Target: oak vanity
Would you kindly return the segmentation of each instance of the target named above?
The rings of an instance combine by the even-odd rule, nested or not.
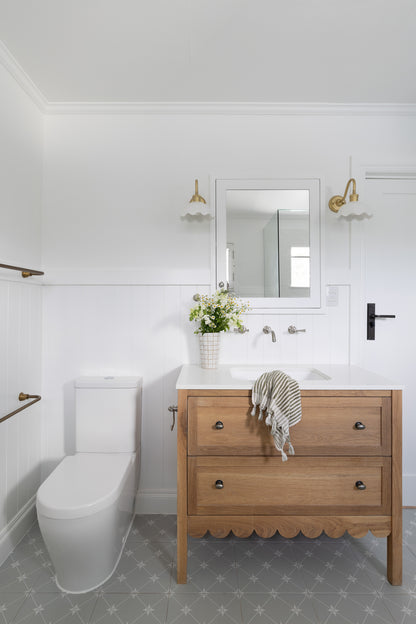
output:
[[[341,537],[346,531],[355,537],[363,537],[369,530],[377,537],[387,537],[387,578],[392,585],[400,585],[402,581],[402,499],[401,449],[402,439],[401,414],[402,389],[375,374],[356,367],[336,365],[318,366],[320,370],[275,365],[298,379],[301,390],[302,420],[290,430],[295,453],[284,463],[274,446],[268,427],[251,414],[252,367],[222,365],[216,370],[205,370],[195,365],[184,365],[177,382],[178,398],[178,430],[177,583],[187,583],[187,536],[202,537],[208,530],[214,537],[225,537],[231,531],[238,537],[248,537],[254,531],[261,537],[270,537],[277,531],[285,537],[293,537],[301,531],[306,537],[317,537],[324,531],[329,537]]]

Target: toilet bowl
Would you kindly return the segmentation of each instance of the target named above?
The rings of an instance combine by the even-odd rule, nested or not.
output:
[[[71,593],[84,593],[96,588],[106,581],[115,570],[134,517],[135,494],[137,490],[140,462],[140,413],[138,397],[138,378],[116,378],[112,381],[104,378],[101,384],[97,378],[82,378],[76,382],[76,406],[77,444],[82,450],[74,455],[66,456],[38,489],[36,505],[40,529],[56,572],[55,580],[61,590]],[[112,429],[124,429],[126,440],[120,430],[108,441]],[[110,399],[110,390],[118,389],[115,402]],[[104,447],[105,452],[97,452],[97,446]],[[85,419],[79,428],[78,423],[81,417]],[[109,448],[118,448],[116,452],[109,452]],[[89,453],[86,448],[95,449]],[[90,411],[86,415],[84,407]],[[92,436],[93,440],[86,442]]]

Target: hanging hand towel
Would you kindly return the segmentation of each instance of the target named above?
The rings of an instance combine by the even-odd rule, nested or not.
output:
[[[255,415],[257,406],[259,406],[259,419],[261,419],[265,410],[267,414],[265,423],[271,427],[271,434],[273,438],[276,449],[281,452],[282,457],[282,461],[287,461],[287,456],[283,449],[287,442],[289,446],[289,455],[294,455],[294,450],[290,440],[289,428],[297,423],[301,420],[301,402],[299,386],[297,382],[282,371],[276,370],[275,371],[263,373],[254,383],[252,393],[252,400],[253,406],[252,415]]]

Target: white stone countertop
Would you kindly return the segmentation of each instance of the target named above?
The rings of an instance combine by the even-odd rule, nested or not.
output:
[[[297,380],[301,389],[314,390],[403,390],[403,385],[391,381],[373,372],[355,366],[322,364],[313,365],[275,364],[255,364],[251,365],[234,363],[236,364],[220,364],[217,369],[203,369],[198,365],[188,364],[183,366],[177,381],[176,389],[228,389],[232,390],[245,389],[252,389],[253,381],[263,372],[273,370],[282,370]]]

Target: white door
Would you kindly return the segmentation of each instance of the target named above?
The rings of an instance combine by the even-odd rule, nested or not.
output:
[[[396,319],[375,319],[375,340],[366,340],[366,331],[363,335],[362,355],[363,367],[373,370],[405,386],[403,397],[403,431],[404,505],[416,505],[416,180],[396,179],[367,179],[365,183],[365,199],[372,207],[373,217],[364,223],[364,293],[365,303],[376,303],[375,313],[381,315],[396,314]],[[363,309],[363,320],[366,313]]]

